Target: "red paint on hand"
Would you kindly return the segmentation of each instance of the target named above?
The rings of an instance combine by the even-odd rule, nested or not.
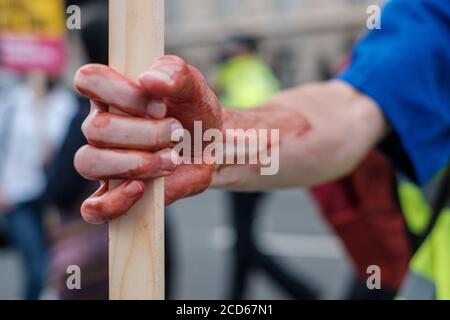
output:
[[[143,196],[145,185],[141,179],[145,179],[166,176],[165,189],[165,200],[167,205],[178,199],[198,193],[209,187],[215,170],[215,165],[178,165],[171,160],[170,146],[172,148],[171,133],[178,128],[184,128],[192,132],[194,121],[202,121],[203,130],[222,127],[222,111],[217,99],[198,70],[188,65],[178,57],[166,56],[161,58],[147,71],[140,78],[139,83],[135,83],[111,68],[100,65],[88,65],[81,68],[75,78],[75,86],[79,92],[92,100],[92,111],[83,125],[83,131],[90,145],[80,149],[75,158],[75,166],[79,173],[89,179],[102,181],[100,189],[90,198],[85,201],[81,209],[84,219],[91,223],[102,223],[118,217],[131,208]],[[116,178],[127,180],[109,191],[106,180]],[[106,112],[107,106],[111,106],[126,114],[119,115]]]

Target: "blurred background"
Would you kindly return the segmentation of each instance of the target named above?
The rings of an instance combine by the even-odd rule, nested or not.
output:
[[[79,210],[81,202],[96,186],[78,177],[72,166],[74,152],[85,143],[79,128],[89,109],[88,102],[74,93],[71,83],[76,69],[87,62],[107,63],[107,0],[72,1],[65,2],[62,8],[75,4],[81,7],[81,30],[69,30],[63,37],[67,54],[65,68],[44,78],[35,72],[14,72],[4,66],[0,72],[0,299],[107,299],[107,231],[105,227],[89,226],[80,219]],[[281,191],[268,194],[241,194],[213,191],[177,203],[167,209],[167,290],[169,299],[324,299],[391,298],[391,292],[368,292],[345,246],[356,238],[343,237],[335,221],[328,218],[322,189]],[[329,79],[345,66],[352,45],[366,27],[367,7],[382,2],[375,0],[166,0],[166,53],[179,55],[203,71],[225,106],[248,108],[255,107],[281,89],[309,82]],[[79,265],[82,271],[82,290],[66,290],[66,268],[71,265]],[[11,5],[11,1],[1,0],[0,4]],[[253,76],[241,80],[242,73]],[[17,5],[14,10],[26,10]],[[3,41],[8,38],[3,31]]]

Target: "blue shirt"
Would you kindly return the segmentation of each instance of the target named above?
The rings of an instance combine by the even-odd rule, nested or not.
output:
[[[376,101],[392,126],[394,133],[383,142],[383,148],[399,169],[404,171],[421,184],[428,182],[448,164],[450,159],[450,0],[392,0],[386,4],[381,17],[381,29],[368,32],[355,48],[351,64],[339,77]]]

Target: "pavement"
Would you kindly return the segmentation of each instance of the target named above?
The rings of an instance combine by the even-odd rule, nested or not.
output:
[[[314,284],[319,290],[321,299],[339,299],[344,293],[351,274],[350,268],[341,246],[321,220],[313,203],[308,194],[300,190],[272,192],[262,203],[262,209],[257,226],[260,244],[263,251],[285,265],[290,271]],[[174,299],[224,299],[230,282],[230,251],[234,242],[234,235],[228,224],[226,196],[222,191],[213,190],[196,197],[178,202],[170,208],[167,214],[167,220],[170,225],[175,250],[174,273]],[[2,250],[0,254],[0,299],[18,299],[22,281],[18,257],[13,250]],[[256,272],[250,278],[248,299],[290,299],[288,295],[263,274]],[[44,298],[54,298],[51,293],[46,292]]]

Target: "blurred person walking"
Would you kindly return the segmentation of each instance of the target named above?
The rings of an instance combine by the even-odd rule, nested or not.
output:
[[[76,110],[76,101],[72,94],[55,79],[48,79],[47,84],[47,94],[40,100],[27,82],[21,82],[15,85],[7,92],[3,92],[1,97],[0,136],[0,196],[0,211],[2,212],[9,238],[21,255],[25,282],[23,298],[28,299],[38,299],[45,283],[47,262],[47,246],[43,223],[41,198],[46,186],[46,176],[45,171],[53,153],[60,146],[68,125]]]
[[[12,74],[0,68],[0,119],[7,116],[5,99],[9,91],[16,85],[17,81],[16,77]],[[8,238],[6,230],[5,221],[0,216],[0,248],[8,246]],[[3,125],[5,126],[0,126],[0,162],[1,160],[1,154],[5,153],[6,140],[7,136],[6,132],[7,126]],[[0,189],[0,215],[10,209],[10,205],[8,200],[5,195],[4,196]],[[1,168],[1,162],[0,165]]]
[[[253,271],[263,271],[292,296],[299,299],[313,299],[317,296],[312,288],[297,276],[291,274],[272,258],[264,254],[257,245],[255,221],[256,223],[261,202],[267,197],[267,193],[259,192],[228,192],[232,228],[236,236],[236,241],[233,249],[232,276],[231,286],[227,297],[232,300],[239,300],[244,298],[247,292],[249,277]],[[268,100],[280,90],[280,83],[271,68],[263,59],[258,56],[259,38],[247,35],[233,35],[225,42],[221,57],[221,62],[218,67],[215,91],[218,95],[222,106],[229,108],[246,109],[256,108]]]

